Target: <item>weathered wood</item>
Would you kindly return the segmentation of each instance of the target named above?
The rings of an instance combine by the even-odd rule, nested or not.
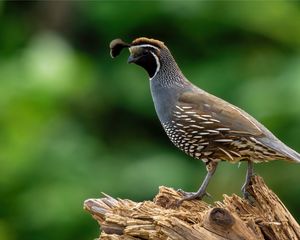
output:
[[[183,202],[178,208],[176,202],[182,197],[180,193],[170,188],[160,187],[159,192],[153,201],[146,201],[138,203],[130,200],[115,199],[105,194],[105,197],[100,199],[87,199],[84,204],[84,209],[91,213],[93,217],[97,220],[102,230],[99,239],[104,240],[117,240],[124,239],[128,240],[145,239],[160,239],[177,240],[181,239],[194,240],[199,239],[222,240],[228,239],[235,240],[243,239],[256,240],[264,239],[269,240],[295,240],[300,239],[300,227],[296,221],[281,201],[265,184],[261,177],[257,176],[252,178],[252,183],[248,190],[253,197],[251,203],[243,199],[236,195],[229,196],[225,195],[223,201],[211,205],[204,202],[196,200]]]

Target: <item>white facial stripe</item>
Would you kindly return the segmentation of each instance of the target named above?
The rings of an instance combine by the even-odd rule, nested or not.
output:
[[[159,50],[159,48],[154,46],[150,44],[143,44],[139,45],[136,45],[129,48],[129,49],[137,47],[149,47],[157,50],[158,52]]]
[[[156,61],[157,67],[155,73],[152,78],[149,79],[152,80],[156,75],[160,69],[160,62],[158,57],[155,53],[151,52],[151,53],[155,59]]]

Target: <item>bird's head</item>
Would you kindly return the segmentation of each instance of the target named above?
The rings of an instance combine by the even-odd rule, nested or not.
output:
[[[128,63],[134,63],[144,68],[148,73],[150,78],[153,78],[159,71],[163,63],[163,56],[167,53],[169,53],[169,51],[163,42],[153,39],[146,38],[142,37],[143,38],[136,38],[133,42],[129,44],[124,42],[120,39],[113,40],[110,44],[110,53],[112,58],[113,58],[119,55],[123,48],[129,48],[130,55],[128,59]]]

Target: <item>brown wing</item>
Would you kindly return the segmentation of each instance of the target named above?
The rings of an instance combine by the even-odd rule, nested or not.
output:
[[[178,102],[179,107],[190,106],[191,110],[195,111],[199,115],[211,115],[211,119],[217,119],[219,127],[229,128],[233,134],[235,133],[248,135],[255,136],[263,136],[263,132],[262,130],[263,126],[247,113],[240,109],[223,100],[203,91],[198,92],[196,93],[189,91],[184,93],[179,97]]]
[[[235,162],[243,159],[247,159],[255,161],[263,161],[279,159],[290,159],[285,153],[279,151],[270,144],[265,144],[264,138],[272,143],[279,144],[284,149],[284,144],[279,141],[275,136],[256,120],[244,111],[214,96],[199,89],[192,91],[188,91],[180,95],[176,106],[177,110],[174,111],[174,122],[181,133],[186,141],[190,141],[195,147],[198,146],[199,154],[193,149],[191,150],[189,145],[180,145],[182,150],[195,157],[210,159],[221,159]]]

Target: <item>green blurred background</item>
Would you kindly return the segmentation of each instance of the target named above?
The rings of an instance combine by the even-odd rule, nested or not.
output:
[[[75,239],[92,239],[100,233],[96,223],[82,208],[85,198],[101,197],[101,191],[116,197],[128,198],[138,201],[152,199],[161,184],[191,191],[197,189],[205,174],[205,169],[202,163],[186,156],[172,145],[164,133],[155,114],[149,88],[148,78],[144,70],[126,63],[128,53],[124,52],[118,59],[112,60],[109,55],[108,45],[113,38],[120,38],[129,42],[140,36],[154,37],[163,40],[169,47],[186,76],[198,86],[246,110],[264,124],[282,140],[296,150],[300,151],[300,3],[295,1],[239,2],[180,1],[126,2],[109,1],[93,2],[16,2],[0,1],[0,199],[0,240]],[[296,218],[300,221],[300,186],[299,181],[300,165],[277,162],[256,165],[256,171],[279,196]],[[240,166],[221,163],[209,188],[214,201],[222,199],[222,193],[239,193],[245,174],[245,163]]]

